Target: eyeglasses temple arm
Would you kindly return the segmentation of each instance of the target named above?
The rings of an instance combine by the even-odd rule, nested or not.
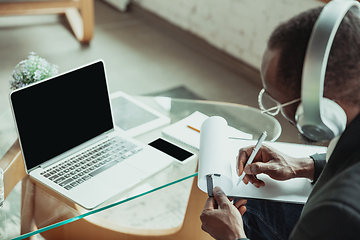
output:
[[[280,108],[283,107],[290,105],[297,102],[301,101],[301,98],[300,98],[293,100],[289,102],[282,104],[279,105],[268,109],[266,110],[262,110],[261,113],[266,113]]]

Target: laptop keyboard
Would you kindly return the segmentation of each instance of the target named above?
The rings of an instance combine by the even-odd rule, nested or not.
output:
[[[142,150],[142,148],[117,136],[102,143],[55,166],[48,169],[40,174],[42,175],[65,189],[69,190],[88,180],[107,169]]]

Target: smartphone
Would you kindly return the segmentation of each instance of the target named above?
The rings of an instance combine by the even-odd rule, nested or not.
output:
[[[154,141],[148,144],[148,145],[157,149],[171,156],[176,161],[182,164],[184,164],[196,158],[196,154],[185,149],[181,147],[162,138],[159,138]]]

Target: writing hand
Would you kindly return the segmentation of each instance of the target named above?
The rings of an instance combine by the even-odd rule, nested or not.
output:
[[[245,203],[246,205],[246,200],[240,200],[233,205],[224,193],[220,187],[215,187],[213,190],[214,197],[208,198],[205,204],[204,209],[200,217],[202,224],[202,229],[206,232],[210,234],[214,238],[220,240],[230,240],[242,238],[246,238],[246,236],[243,227],[243,223],[241,213],[243,214],[246,210]]]
[[[238,161],[239,175],[244,170],[246,174],[243,180],[245,184],[252,183],[256,187],[265,186],[264,182],[256,177],[257,174],[263,173],[268,175],[272,178],[276,180],[287,180],[293,178],[300,177],[304,177],[308,178],[312,180],[314,172],[314,164],[312,158],[294,158],[281,153],[274,149],[270,147],[266,146],[262,146],[255,157],[252,164],[250,164],[244,168],[245,164],[251,153],[254,147],[249,147],[243,148],[239,150]]]

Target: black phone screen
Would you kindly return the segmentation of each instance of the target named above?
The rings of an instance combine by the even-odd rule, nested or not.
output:
[[[182,162],[183,161],[194,155],[194,154],[169,142],[163,139],[160,138],[148,144],[151,146],[169,155]]]

